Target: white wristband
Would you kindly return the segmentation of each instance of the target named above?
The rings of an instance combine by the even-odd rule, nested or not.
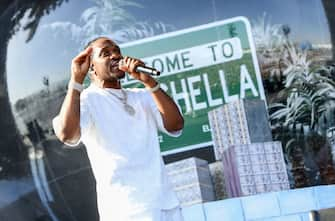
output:
[[[152,88],[147,88],[148,91],[152,93],[160,89],[160,84],[158,81],[157,84]]]
[[[81,92],[84,90],[84,86],[81,84],[74,81],[70,81],[68,85],[68,89],[73,89],[78,91]]]

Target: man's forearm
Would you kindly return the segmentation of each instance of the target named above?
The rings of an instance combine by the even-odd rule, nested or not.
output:
[[[61,110],[54,124],[54,127],[57,137],[64,142],[72,142],[80,138],[80,92],[72,89],[69,89],[66,95],[62,105]]]
[[[170,132],[179,130],[183,128],[184,122],[183,118],[178,108],[173,99],[168,96],[163,90],[159,89],[151,92],[151,93],[160,113],[161,113],[163,119],[164,127]],[[146,88],[153,88],[157,85],[157,81],[151,76],[145,73],[137,72],[136,67],[143,65],[145,64],[141,61],[127,56],[123,58],[122,66],[119,66],[120,70],[127,72],[134,78],[142,82]]]
[[[59,115],[54,119],[53,124],[55,132],[58,138],[64,142],[72,143],[80,138],[80,93],[78,90],[82,91],[82,88],[77,88],[79,87],[74,85],[78,84],[82,84],[89,69],[90,63],[90,58],[92,51],[92,47],[87,47],[84,51],[80,52],[71,62],[71,79],[70,81],[72,86],[68,90],[61,108]]]
[[[161,89],[159,89],[156,91],[151,93],[160,113],[161,113],[163,120],[164,126],[167,130],[171,132],[173,131],[177,131],[183,128],[184,124],[184,120],[177,106],[172,98],[168,95]],[[153,88],[157,83],[156,81],[152,81],[145,84],[146,88]]]

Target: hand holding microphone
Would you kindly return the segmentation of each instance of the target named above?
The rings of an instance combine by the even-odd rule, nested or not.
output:
[[[138,80],[139,80],[144,84],[146,88],[154,88],[157,84],[156,80],[151,76],[156,75],[157,77],[160,73],[160,72],[152,68],[146,67],[144,63],[138,59],[133,58],[129,57],[126,56],[119,61],[119,69],[123,71],[127,72],[133,77]]]
[[[147,67],[143,62],[137,59],[128,57],[126,56],[119,61],[119,69],[123,71],[122,67],[125,66],[129,69],[131,69],[128,71],[127,69],[126,71],[131,73],[132,72],[142,73],[153,76],[159,76],[161,72],[151,67]],[[132,68],[132,62],[136,62],[135,66],[135,68]],[[126,62],[129,61],[128,63]],[[128,65],[130,66],[127,66]]]

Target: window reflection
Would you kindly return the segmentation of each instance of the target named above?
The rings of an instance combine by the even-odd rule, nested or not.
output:
[[[57,140],[52,129],[51,120],[58,113],[66,92],[69,75],[69,65],[72,58],[88,40],[101,35],[110,37],[120,43],[127,43],[137,40],[233,17],[244,16],[251,22],[254,41],[266,95],[274,140],[282,141],[291,187],[296,188],[324,184],[331,184],[335,182],[335,172],[333,167],[335,108],[333,100],[335,95],[335,80],[331,36],[326,15],[331,16],[328,9],[332,3],[328,1],[313,0],[308,2],[294,1],[268,1],[258,0],[251,6],[239,1],[201,1],[196,4],[191,1],[151,1],[109,1],[105,0],[85,1],[72,1],[66,3],[62,1],[50,1],[43,9],[36,3],[32,3],[34,9],[42,9],[43,18],[36,14],[35,21],[41,18],[40,23],[32,23],[25,17],[22,21],[27,25],[29,42],[25,43],[27,33],[20,29],[10,36],[16,29],[11,18],[17,23],[20,13],[30,12],[31,6],[18,7],[9,2],[5,9],[16,8],[9,19],[0,18],[7,24],[5,30],[9,33],[0,40],[2,45],[1,54],[4,58],[0,67],[2,95],[1,110],[0,191],[5,193],[4,201],[0,200],[0,219],[14,213],[17,220],[98,220],[96,209],[95,182],[84,146],[77,149],[70,149]],[[189,152],[165,157],[167,161],[173,161],[193,154]],[[200,157],[213,159],[212,152],[208,151],[209,147],[204,146]],[[230,30],[232,37],[235,31],[233,25]],[[329,17],[329,23],[333,26],[333,18]],[[0,8],[2,15],[7,11]],[[213,88],[216,82],[211,82]]]

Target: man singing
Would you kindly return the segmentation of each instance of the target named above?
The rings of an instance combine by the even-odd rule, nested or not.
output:
[[[123,58],[119,47],[111,39],[104,37],[99,37],[88,44],[85,50],[72,60],[71,69],[71,77],[67,93],[58,116],[53,119],[53,126],[57,137],[63,142],[69,145],[78,145],[81,140],[85,144],[97,184],[97,195],[100,221],[183,221],[179,203],[167,179],[162,158],[160,153],[157,129],[171,136],[176,137],[180,135],[184,122],[183,118],[176,104],[160,87],[158,82],[149,75],[137,72],[136,67],[144,64],[140,60],[129,57]],[[120,81],[125,75],[125,71],[144,84],[145,89],[128,89],[122,88]],[[83,90],[82,82],[89,71],[92,82],[88,88]]]

